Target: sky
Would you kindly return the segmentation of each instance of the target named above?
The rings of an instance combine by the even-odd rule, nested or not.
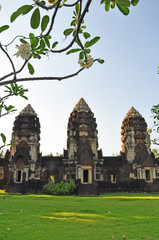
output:
[[[156,71],[159,65],[159,33],[158,29],[159,11],[159,0],[150,1],[148,0],[140,1],[136,7],[131,6],[129,15],[125,16],[116,8],[108,12],[104,11],[104,5],[100,5],[100,1],[93,1],[85,20],[87,30],[91,35],[91,37],[100,36],[100,41],[92,47],[91,56],[94,58],[101,58],[105,60],[105,64],[94,63],[92,67],[83,71],[83,72],[74,78],[61,81],[52,81],[24,82],[22,85],[30,91],[27,93],[28,101],[18,97],[14,97],[7,102],[16,106],[17,111],[13,114],[1,118],[1,131],[6,134],[8,142],[11,140],[12,129],[15,118],[24,107],[30,103],[40,119],[41,129],[40,151],[43,155],[53,153],[63,153],[63,149],[66,149],[67,133],[67,125],[70,114],[74,107],[81,97],[83,97],[92,110],[96,119],[98,132],[99,149],[103,149],[103,155],[107,156],[119,154],[121,150],[121,125],[124,117],[132,105],[135,107],[145,119],[150,129],[153,124],[153,120],[151,110],[152,106],[159,103],[158,97],[159,81],[159,76]],[[46,57],[39,61],[32,60],[31,63],[35,69],[35,76],[62,76],[76,72],[79,68],[78,53],[67,56],[64,54],[53,54]],[[10,29],[0,34],[0,42],[3,44],[9,43],[16,35],[26,35],[30,32],[29,23],[29,16],[20,17],[11,25]],[[72,10],[61,10],[55,22],[55,28],[53,32],[54,39],[59,41],[59,46],[65,47],[71,38],[65,39],[63,31],[70,26]],[[2,7],[0,14],[0,25],[10,24],[9,20],[10,16],[21,4],[21,0],[0,0]],[[4,55],[0,51],[0,77],[11,71],[10,65]],[[15,45],[20,42],[16,42],[8,48],[18,70],[21,65],[23,60],[14,56],[17,51]],[[29,77],[27,68],[19,77]],[[4,88],[0,87],[0,95],[4,96]],[[29,0],[22,3],[26,4],[33,3]],[[158,135],[152,134],[151,138],[157,137]]]

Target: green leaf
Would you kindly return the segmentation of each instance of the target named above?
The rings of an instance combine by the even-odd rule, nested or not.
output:
[[[41,48],[45,48],[46,45],[45,44],[44,40],[42,38],[40,41],[40,46]]]
[[[44,39],[46,44],[50,49],[50,43],[48,38],[46,37],[48,36],[44,36]]]
[[[9,27],[9,25],[2,25],[4,26],[0,27],[0,33],[8,29]]]
[[[6,143],[6,137],[2,132],[0,135],[4,144]]]
[[[71,34],[74,29],[72,28],[68,28],[70,29],[66,29],[64,32],[64,35],[67,36]]]
[[[117,0],[117,3],[125,6],[130,7],[130,0]]]
[[[75,42],[76,42],[79,47],[80,45],[80,44],[78,40],[76,38]]]
[[[23,6],[17,9],[17,11],[12,14],[10,18],[10,22],[13,22],[19,15],[28,13],[27,10],[29,10],[30,11],[33,7],[29,5],[23,5]]]
[[[15,107],[11,105],[10,105],[4,109],[8,110],[6,111],[10,111]]]
[[[31,17],[31,21],[30,22],[31,26],[33,29],[37,29],[39,27],[40,21],[40,13],[39,8],[36,8],[33,13]]]
[[[48,24],[50,19],[48,15],[45,15],[42,19],[41,24],[41,28],[42,32],[44,32]]]
[[[77,3],[75,7],[76,12],[77,16],[79,12],[79,3]]]
[[[98,61],[101,65],[102,64],[105,62],[103,59],[99,59]]]
[[[82,50],[79,48],[77,49],[73,49],[69,50],[66,54],[68,55],[72,53],[75,53]]]
[[[125,15],[128,15],[129,13],[129,8],[126,6],[122,5],[118,3],[117,6],[120,11]]]
[[[138,4],[139,0],[131,0],[131,4],[134,6],[136,6]]]
[[[76,26],[77,22],[76,20],[73,20],[70,25],[72,26]]]
[[[86,49],[87,54],[88,54],[92,51],[90,49]]]
[[[35,35],[32,33],[30,33],[29,35],[31,46],[34,42]]]
[[[91,47],[93,45],[98,41],[99,41],[100,37],[96,37],[91,40],[86,42],[84,46],[85,46],[85,48]]]
[[[79,58],[82,59],[84,58],[84,51],[81,51],[79,55]]]
[[[34,68],[33,67],[29,62],[28,65],[29,72],[32,76],[34,73]],[[25,98],[27,97],[23,96],[21,96]]]
[[[25,15],[31,11],[34,7],[31,5],[29,6],[28,7],[22,14],[23,15]]]
[[[52,44],[52,49],[55,48],[58,43],[57,41]]]
[[[39,42],[39,38],[34,38],[34,40],[32,44],[31,45],[32,49],[36,48]]]
[[[111,8],[114,9],[115,7],[115,2],[111,2]]]
[[[24,44],[25,44],[27,43],[28,42],[23,39],[20,39],[20,42]]]
[[[83,34],[85,38],[86,39],[90,37],[91,36],[88,32],[84,32]]]
[[[105,3],[105,11],[109,11],[110,5],[110,4]]]

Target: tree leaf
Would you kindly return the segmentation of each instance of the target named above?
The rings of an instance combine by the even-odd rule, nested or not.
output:
[[[33,67],[29,62],[28,65],[29,72],[32,76],[34,73],[34,68]],[[25,97],[23,98],[28,99],[24,96],[21,97]]]
[[[58,43],[57,41],[52,44],[52,49],[55,48]]]
[[[23,15],[25,15],[31,11],[34,7],[31,5],[29,6],[28,7],[22,14]]]
[[[0,135],[4,144],[6,143],[6,137],[2,132]]]
[[[23,39],[20,39],[20,42],[24,44],[25,44],[27,43],[28,42]]]
[[[41,24],[41,28],[42,32],[44,32],[48,24],[50,19],[48,15],[45,15],[42,19]]]
[[[117,0],[117,3],[125,6],[130,7],[130,0]]]
[[[102,64],[105,62],[103,59],[99,59],[98,61],[101,65]]]
[[[117,6],[120,11],[125,15],[128,15],[129,13],[129,8],[126,6],[122,5],[118,3]]]
[[[31,46],[34,42],[35,35],[32,33],[30,33],[29,35]]]
[[[42,38],[40,41],[40,46],[41,48],[45,48],[46,45],[45,44],[44,40]]]
[[[6,111],[9,111],[13,109],[15,107],[13,105],[9,105],[6,109],[8,110]]]
[[[109,11],[110,5],[110,4],[105,3],[105,11]]]
[[[2,25],[4,26],[0,27],[0,33],[8,29],[9,27],[9,25]]]
[[[84,58],[84,51],[81,51],[79,55],[79,58],[82,59]]]
[[[50,49],[50,43],[48,38],[46,37],[48,36],[44,36],[44,39],[46,44]]]
[[[70,25],[72,26],[76,26],[77,22],[76,20],[73,20]]]
[[[134,6],[136,6],[138,4],[139,0],[131,0],[131,4]]]
[[[32,40],[34,40],[31,45],[32,49],[36,48],[39,42],[39,38],[35,38]]]
[[[101,37],[96,37],[91,40],[86,42],[84,46],[86,47],[84,48],[87,48],[95,44],[100,38]]]
[[[71,34],[74,29],[72,28],[68,28],[70,29],[66,29],[64,32],[64,35],[67,36]]]
[[[79,3],[77,3],[75,7],[76,12],[77,16],[79,12]]]
[[[114,9],[115,7],[115,2],[111,2],[111,8]]]
[[[31,17],[31,21],[30,22],[31,26],[33,29],[37,29],[39,27],[40,21],[40,13],[39,8],[36,8],[33,13]]]
[[[30,11],[33,7],[30,5],[23,5],[23,6],[17,9],[17,11],[16,11],[12,14],[10,18],[10,22],[13,22],[19,15],[28,13],[27,10]]]
[[[82,50],[79,48],[77,49],[73,49],[69,50],[66,54],[68,55],[72,53],[75,53]]]
[[[92,51],[90,49],[86,49],[87,54],[88,54]]]
[[[88,32],[84,32],[83,34],[85,38],[86,39],[90,37],[91,36]]]

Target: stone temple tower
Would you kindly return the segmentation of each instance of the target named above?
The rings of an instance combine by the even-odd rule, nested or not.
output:
[[[68,124],[68,138],[67,142],[68,154],[69,158],[74,157],[77,153],[78,148],[80,142],[83,137],[88,140],[92,151],[95,156],[97,157],[98,142],[97,133],[98,133],[96,128],[97,128],[96,120],[90,108],[83,98],[81,98],[76,105],[73,110],[70,116]]]
[[[97,127],[96,120],[90,108],[83,98],[81,98],[76,105],[73,110],[70,116],[68,123],[68,130],[67,134],[68,136],[67,143],[68,159],[63,159],[64,164],[66,172],[66,178],[74,179],[83,185],[91,185],[95,184],[97,179],[102,178],[101,169],[102,169],[103,159],[99,159],[98,156],[99,155],[98,146]],[[83,188],[80,188],[80,194]],[[94,185],[95,192],[97,190]],[[94,188],[89,188],[92,189]]]
[[[39,145],[40,137],[40,124],[37,115],[29,103],[20,113],[16,118],[13,129],[12,138],[11,142],[14,144],[11,146],[10,167],[11,174],[10,181],[18,184],[23,182],[27,182],[32,179],[35,179],[37,172],[36,173],[37,168],[37,164],[39,156],[39,149],[40,143]]]
[[[149,154],[151,153],[150,146],[150,137],[148,133],[147,132],[147,125],[144,118],[141,115],[134,107],[131,107],[130,109],[124,118],[121,129],[122,129],[121,133],[122,137],[121,139],[123,143],[122,148],[122,152],[126,154],[126,159],[127,159],[129,163],[133,163],[135,159],[136,157],[137,159],[137,149],[143,150],[148,152]]]

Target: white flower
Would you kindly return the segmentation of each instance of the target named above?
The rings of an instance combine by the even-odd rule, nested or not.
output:
[[[94,60],[89,54],[87,57],[87,60],[83,60],[79,59],[78,63],[79,63],[81,67],[86,68],[88,68],[92,66],[93,64],[93,60]]]
[[[31,51],[31,47],[29,43],[23,43],[25,44],[21,44],[20,46],[17,46],[18,50],[19,51],[15,54],[17,57],[20,56],[24,59],[26,59],[26,60],[31,56],[32,52]]]

